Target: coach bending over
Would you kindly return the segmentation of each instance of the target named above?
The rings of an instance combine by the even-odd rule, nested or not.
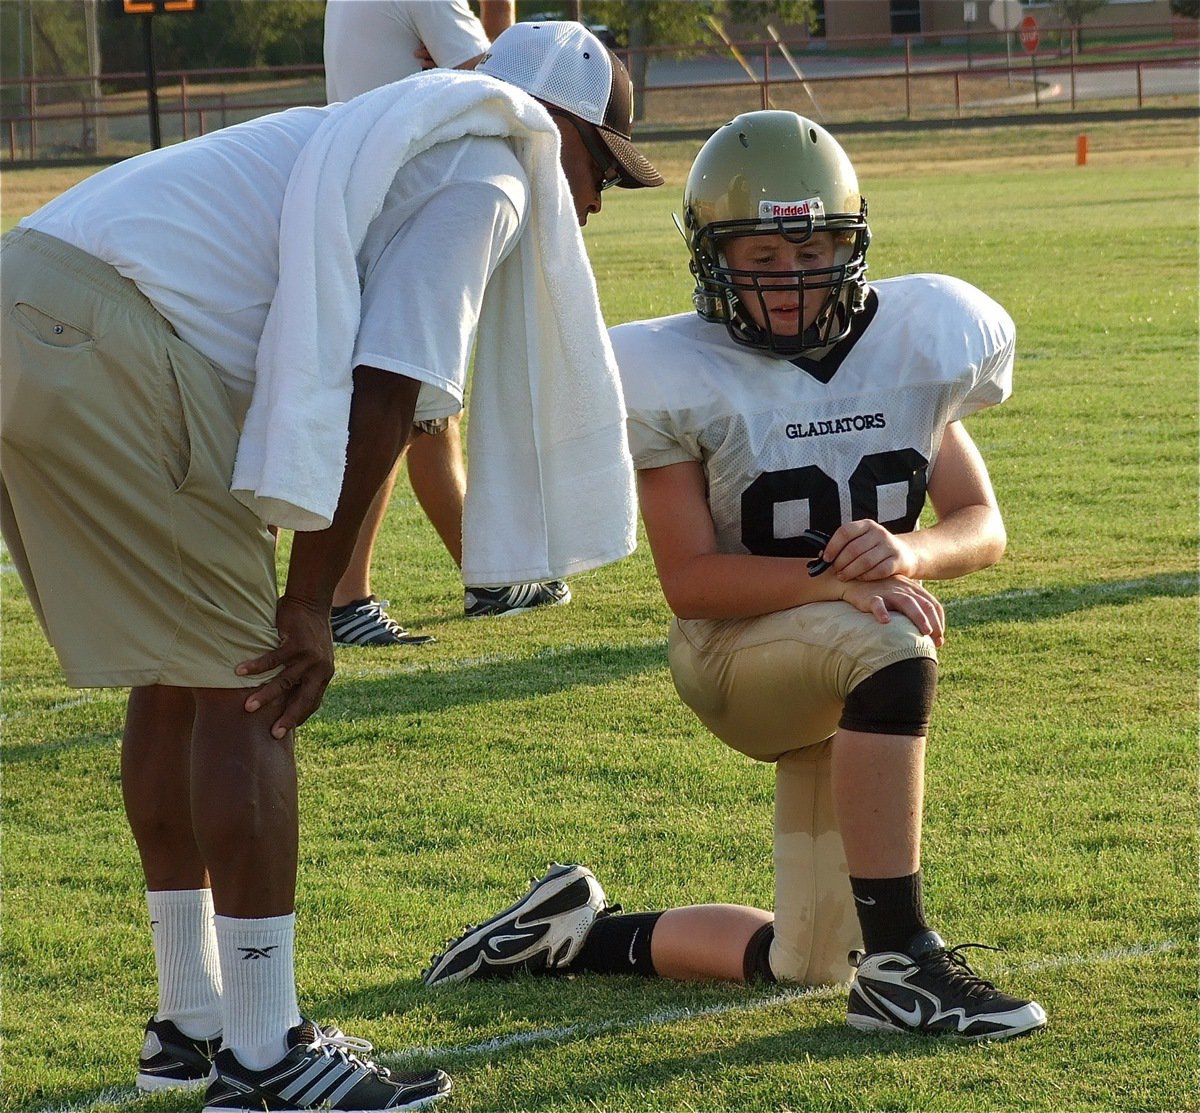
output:
[[[401,1077],[371,1063],[368,1044],[300,1016],[292,958],[298,831],[294,730],[317,710],[333,672],[329,604],[367,506],[407,442],[414,419],[447,417],[462,408],[468,355],[481,319],[472,404],[475,436],[464,533],[466,582],[508,583],[559,578],[623,557],[634,547],[633,476],[623,434],[620,390],[579,228],[600,207],[603,188],[661,185],[661,176],[631,145],[632,87],[621,62],[578,23],[513,26],[473,73],[437,70],[385,86],[341,106],[291,109],[130,160],[91,177],[29,217],[3,239],[3,533],[32,603],[72,686],[131,686],[122,750],[124,805],[142,860],[159,980],[159,1008],[148,1024],[137,1078],[142,1089],[207,1087],[206,1110],[407,1108],[450,1091],[441,1070]],[[273,529],[296,529],[283,595],[276,599]],[[534,491],[540,502],[509,503],[509,493]]]

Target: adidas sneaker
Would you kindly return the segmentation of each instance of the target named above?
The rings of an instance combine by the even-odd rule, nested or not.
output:
[[[374,595],[332,609],[330,619],[332,638],[336,646],[376,647],[405,645],[412,646],[428,644],[435,640],[433,636],[412,634],[389,615],[386,608],[390,605],[388,600],[379,600]]]
[[[568,584],[560,579],[490,588],[484,587],[467,587],[464,596],[464,610],[467,618],[514,615],[539,607],[565,605],[571,602],[571,592]]]
[[[147,1093],[166,1089],[195,1090],[204,1088],[215,1078],[213,1059],[221,1044],[220,1036],[198,1039],[183,1035],[172,1021],[155,1019],[152,1015],[145,1027],[145,1037],[139,1060],[136,1084],[138,1090]]]
[[[344,1035],[334,1027],[321,1028],[306,1019],[287,1033],[288,1051],[280,1061],[261,1071],[244,1067],[229,1048],[218,1052],[215,1059],[217,1076],[208,1089],[203,1113],[302,1113],[311,1109],[333,1113],[371,1113],[378,1110],[408,1110],[421,1108],[451,1093],[452,1081],[442,1070],[397,1073],[379,1066],[366,1057],[372,1048],[369,1042]]]

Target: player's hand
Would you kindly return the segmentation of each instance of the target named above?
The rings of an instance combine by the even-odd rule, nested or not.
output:
[[[428,49],[424,43],[420,43],[413,53],[414,58],[418,61],[422,70],[435,69],[437,65]]]
[[[903,540],[872,519],[860,519],[842,526],[833,534],[823,553],[824,559],[830,562],[832,573],[841,581],[859,580],[877,581],[896,576],[914,577],[917,572],[917,558],[911,547]]]
[[[283,666],[277,675],[250,693],[244,705],[248,714],[266,708],[280,712],[271,729],[274,738],[281,738],[308,719],[318,708],[334,672],[333,648],[328,611],[284,595],[277,603],[276,625],[280,638],[280,646],[258,658],[240,663],[234,671],[241,676],[261,674]]]
[[[845,584],[842,598],[863,613],[872,614],[881,624],[891,622],[890,613],[898,613],[907,618],[920,633],[929,636],[936,646],[942,646],[945,638],[945,613],[940,601],[920,583],[902,575],[878,581],[855,580]]]

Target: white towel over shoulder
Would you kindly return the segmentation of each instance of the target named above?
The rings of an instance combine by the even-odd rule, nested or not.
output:
[[[356,255],[399,167],[426,148],[470,134],[509,137],[531,183],[531,208],[526,231],[490,281],[482,307],[471,396],[471,447],[464,529],[464,581],[477,586],[563,577],[621,559],[635,546],[635,501],[619,380],[570,194],[559,168],[557,127],[541,106],[519,89],[481,74],[434,70],[366,94],[333,110],[300,153],[286,192],[280,228],[280,279],[258,351],[254,392],[239,446],[232,484],[233,494],[273,525],[296,530],[322,530],[331,522],[343,480],[352,380],[352,356],[361,313]]]

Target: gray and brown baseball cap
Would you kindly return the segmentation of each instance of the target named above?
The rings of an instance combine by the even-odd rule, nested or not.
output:
[[[592,124],[621,172],[617,185],[626,188],[656,187],[665,183],[661,174],[632,144],[633,86],[627,70],[621,60],[580,23],[571,21],[516,23],[499,35],[476,67],[476,71],[517,86],[539,100],[556,107]]]

